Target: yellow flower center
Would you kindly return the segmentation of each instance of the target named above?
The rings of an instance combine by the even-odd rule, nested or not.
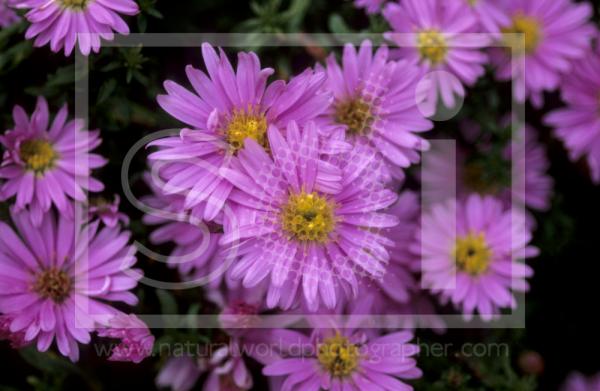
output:
[[[346,377],[350,375],[357,369],[360,356],[358,347],[350,342],[347,338],[337,333],[334,337],[326,338],[318,347],[318,351],[317,358],[322,367],[334,377]]]
[[[90,1],[91,0],[59,0],[59,2],[63,8],[68,8],[68,9],[80,11],[85,9]]]
[[[259,144],[265,148],[267,145],[267,140],[266,136],[267,128],[266,116],[250,106],[247,110],[243,110],[235,109],[226,127],[225,132],[226,139],[234,153],[242,149],[244,145],[244,141],[248,138],[254,139]]]
[[[424,30],[418,33],[417,38],[417,44],[420,55],[423,60],[429,60],[434,65],[436,65],[444,62],[448,51],[448,48],[446,40],[442,33],[435,29],[427,29],[429,30]]]
[[[349,100],[337,103],[335,107],[335,116],[336,122],[346,125],[348,127],[347,132],[351,135],[365,135],[369,133],[374,120],[374,116],[371,109],[371,105],[363,100],[362,98],[355,98]]]
[[[512,25],[502,29],[502,32],[508,34],[518,34],[520,33],[525,35],[524,43],[520,37],[510,36],[505,36],[504,39],[505,44],[516,50],[517,54],[526,54],[534,52],[541,40],[542,36],[540,24],[537,19],[519,13],[513,17]]]
[[[43,298],[49,298],[58,303],[62,303],[69,295],[72,289],[73,281],[65,271],[55,268],[51,268],[43,271],[38,275],[34,287],[34,291],[38,293]]]
[[[281,216],[283,230],[299,241],[312,241],[322,243],[326,243],[329,239],[329,234],[333,231],[335,224],[334,211],[334,207],[333,203],[315,192],[309,193],[303,191],[298,194],[290,194],[287,204],[283,207]]]
[[[484,273],[488,268],[492,257],[492,253],[485,240],[485,237],[483,233],[477,235],[470,233],[463,237],[457,238],[455,246],[452,252],[453,257],[456,263],[458,269],[474,276]]]
[[[58,157],[58,153],[54,149],[52,145],[47,141],[39,139],[25,141],[21,144],[19,154],[21,159],[25,164],[27,169],[34,171],[37,173],[41,173],[53,167],[55,162]]]
[[[467,3],[471,6],[475,6],[478,0],[467,0]]]

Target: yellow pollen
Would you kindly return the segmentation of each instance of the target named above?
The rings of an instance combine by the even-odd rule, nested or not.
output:
[[[25,141],[21,144],[19,154],[21,159],[25,164],[27,169],[37,173],[41,173],[53,167],[55,162],[58,157],[58,153],[54,149],[51,144],[47,141],[39,139]]]
[[[446,40],[442,33],[435,29],[427,29],[429,30],[424,30],[418,33],[417,38],[417,44],[420,55],[423,60],[429,60],[434,65],[436,65],[444,62],[448,51],[448,48]]]
[[[363,100],[362,98],[357,98],[337,103],[335,107],[335,116],[336,122],[346,125],[348,127],[347,132],[351,135],[365,135],[369,133],[374,120],[374,116],[371,109],[371,105]]]
[[[502,29],[502,32],[506,34],[517,34],[521,33],[525,35],[523,45],[522,38],[510,36],[505,36],[504,39],[505,44],[515,49],[518,55],[526,54],[534,52],[541,40],[542,36],[540,24],[537,19],[519,13],[514,16],[512,21],[512,25]]]
[[[91,0],[59,0],[59,2],[62,6],[63,8],[67,8],[73,10],[81,11],[85,9],[90,1]]]
[[[267,123],[265,115],[256,110],[251,107],[247,110],[235,109],[226,127],[225,132],[226,139],[234,153],[243,148],[245,139],[249,138],[253,139],[259,144],[264,147],[267,147],[267,140],[266,135],[267,127]]]
[[[475,6],[478,0],[467,0],[467,3],[471,6]]]
[[[334,337],[326,338],[318,347],[318,351],[317,358],[322,367],[334,377],[346,377],[350,375],[357,369],[360,356],[358,347],[350,342],[347,337],[341,336],[338,332]]]
[[[43,298],[49,298],[58,303],[62,303],[71,293],[73,283],[72,280],[65,271],[55,268],[51,268],[43,271],[38,275],[33,289]]]
[[[322,243],[326,243],[329,239],[329,234],[333,231],[335,224],[333,203],[315,192],[309,193],[303,191],[298,194],[290,194],[287,204],[283,207],[281,215],[283,230],[299,241],[310,241]]]
[[[485,237],[483,233],[477,235],[470,233],[463,237],[457,238],[455,246],[452,252],[452,255],[456,263],[458,269],[474,276],[484,273],[488,268],[492,257],[492,253],[485,240]]]

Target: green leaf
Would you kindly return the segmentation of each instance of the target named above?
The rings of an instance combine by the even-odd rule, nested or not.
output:
[[[104,82],[100,88],[97,99],[97,104],[101,104],[102,103],[109,97],[113,94],[117,86],[117,82],[116,79],[112,78],[105,82]]]
[[[178,307],[175,299],[171,293],[167,290],[157,289],[156,293],[159,300],[161,309],[161,313],[166,314],[178,314]]]
[[[333,13],[329,18],[328,23],[329,30],[333,33],[337,34],[341,34],[352,33],[352,31],[347,25],[343,19],[339,14],[338,14]]]
[[[45,373],[60,374],[70,373],[79,375],[85,378],[85,376],[79,367],[78,367],[66,359],[57,355],[56,353],[50,351],[44,353],[39,351],[33,347],[30,347],[19,350],[20,355],[28,364]]]

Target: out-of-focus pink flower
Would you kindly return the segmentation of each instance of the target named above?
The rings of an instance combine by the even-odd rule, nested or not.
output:
[[[560,390],[563,391],[600,391],[600,373],[590,377],[587,377],[578,372],[574,372],[569,375],[565,383]]]
[[[90,199],[88,212],[91,218],[99,218],[106,226],[115,227],[120,221],[125,225],[129,225],[129,217],[125,214],[119,211],[120,198],[119,195],[115,195],[114,200],[111,202],[102,197],[94,197]]]
[[[96,53],[101,49],[101,39],[114,40],[114,31],[123,34],[129,34],[129,28],[120,15],[135,15],[140,11],[136,2],[132,0],[14,0],[17,8],[29,9],[25,17],[31,24],[26,33],[26,39],[37,37],[33,45],[40,47],[49,43],[52,51],[57,52],[63,49],[66,56],[70,55],[77,43],[82,54],[87,56],[92,51]]]
[[[154,337],[150,332],[146,324],[133,314],[128,314],[119,313],[110,319],[105,327],[98,328],[97,332],[98,336],[113,339],[119,340],[119,344],[113,347],[109,359],[111,361],[126,361],[138,363],[147,357],[151,355],[154,342]]]
[[[555,90],[560,84],[561,76],[569,73],[574,63],[584,58],[590,51],[592,39],[598,30],[589,22],[593,12],[590,2],[574,2],[570,0],[501,0],[499,3],[509,17],[510,23],[501,26],[502,32],[512,34],[524,34],[524,45],[517,36],[505,36],[505,44],[510,45],[517,58],[511,54],[511,50],[507,48],[496,48],[492,50],[492,62],[497,66],[496,77],[500,80],[512,80],[514,96],[518,102],[523,102],[529,97],[534,106],[539,107],[543,104],[543,92]]]
[[[592,180],[596,183],[600,183],[600,46],[592,53],[587,53],[586,57],[581,59],[573,65],[571,72],[562,80],[561,95],[567,106],[552,112],[545,117],[545,122],[550,126],[554,127],[556,136],[562,140],[568,150],[571,160],[585,158],[590,168]]]

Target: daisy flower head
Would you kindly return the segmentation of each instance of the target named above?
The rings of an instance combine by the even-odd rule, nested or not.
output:
[[[326,132],[343,129],[347,141],[357,145],[363,145],[378,151],[384,159],[386,168],[394,178],[402,178],[402,169],[420,161],[420,152],[428,148],[428,143],[418,134],[433,128],[433,124],[422,115],[417,105],[417,84],[424,74],[419,68],[404,61],[389,61],[388,56],[388,49],[385,45],[379,48],[373,53],[372,43],[365,39],[358,50],[351,43],[344,46],[341,68],[333,54],[327,60],[327,87],[334,95],[334,102],[321,118],[325,122],[323,126]],[[354,152],[361,151],[355,148],[345,159],[354,160]]]
[[[502,5],[510,19],[510,23],[501,26],[501,31],[507,34],[503,37],[504,43],[510,47],[493,49],[491,59],[496,68],[496,77],[500,80],[514,80],[513,94],[517,102],[524,102],[528,97],[534,106],[539,107],[543,104],[543,92],[555,90],[560,84],[561,76],[571,71],[573,63],[585,58],[590,49],[592,40],[597,30],[589,21],[593,13],[591,4],[584,2],[576,3],[570,0],[503,0]],[[513,73],[513,59],[516,55],[516,68]],[[514,34],[524,34],[524,42],[520,37]]]
[[[0,167],[0,178],[5,180],[0,186],[0,197],[5,200],[15,196],[17,209],[30,209],[32,220],[37,226],[53,204],[63,215],[71,217],[73,213],[71,200],[86,202],[86,191],[98,192],[104,189],[103,183],[91,177],[91,170],[105,165],[106,160],[99,155],[89,152],[100,144],[99,131],[88,131],[83,129],[83,122],[79,120],[67,121],[68,106],[63,106],[49,127],[49,114],[47,102],[43,97],[39,97],[34,113],[29,118],[22,107],[16,105],[13,111],[15,126],[0,136],[0,142],[5,150]]]
[[[225,232],[220,244],[238,247],[240,259],[233,264],[232,278],[243,279],[244,286],[250,288],[268,279],[267,305],[272,308],[278,305],[285,310],[300,302],[313,312],[323,304],[328,309],[334,308],[344,292],[356,294],[360,277],[382,278],[389,255],[386,247],[391,243],[378,230],[396,225],[397,218],[380,212],[394,203],[397,197],[395,193],[369,181],[366,169],[376,157],[375,153],[367,154],[341,169],[320,157],[318,130],[312,121],[301,130],[292,121],[287,129],[285,139],[276,127],[272,126],[267,131],[273,159],[253,139],[246,140],[245,148],[237,155],[237,169],[223,169],[223,176],[236,187],[231,197],[240,207],[237,220]]]
[[[49,44],[52,52],[58,52],[64,49],[64,55],[69,56],[77,43],[81,53],[86,56],[93,52],[98,53],[101,46],[101,38],[110,41],[114,39],[114,33],[129,34],[129,28],[120,15],[135,15],[140,12],[136,2],[132,0],[15,0],[16,7],[29,10],[25,16],[31,24],[26,33],[25,37],[30,40],[35,37],[34,46],[39,47]]]
[[[593,376],[587,377],[582,374],[577,372],[573,372],[568,376],[566,381],[564,385],[560,388],[560,391],[600,391],[600,373]]]
[[[13,1],[14,0],[0,0],[0,28],[6,28],[12,25],[20,20],[20,18],[11,6]]]
[[[136,261],[134,246],[128,244],[130,233],[115,227],[101,227],[97,221],[76,228],[74,221],[52,211],[44,213],[40,228],[32,225],[27,212],[16,212],[10,212],[16,231],[4,223],[0,223],[0,312],[11,317],[10,331],[14,333],[25,332],[24,341],[35,343],[39,351],[46,351],[55,339],[60,353],[76,362],[79,356],[78,343],[88,344],[98,316],[115,315],[120,312],[107,302],[121,302],[131,305],[137,304],[137,297],[130,291],[141,277],[141,271],[131,268]],[[89,314],[80,306],[84,299],[89,309]]]
[[[600,183],[600,48],[597,48],[594,53],[589,53],[574,65],[571,71],[563,80],[561,89],[562,99],[566,103],[566,107],[553,111],[545,117],[545,124],[555,128],[554,134],[562,141],[569,152],[571,160],[577,160],[584,157],[589,165],[592,179],[596,184]]]
[[[532,257],[538,254],[537,248],[528,245],[532,236],[525,224],[525,217],[504,207],[501,201],[489,196],[485,197],[473,193],[463,201],[455,202],[451,201],[435,205],[423,218],[423,225],[420,233],[421,247],[414,250],[422,256],[422,284],[440,296],[442,303],[450,301],[461,309],[467,320],[477,310],[483,320],[490,320],[499,313],[500,308],[516,308],[516,301],[512,291],[524,292],[528,290],[527,278],[532,276],[533,270],[524,263],[512,260]],[[456,221],[455,231],[447,226]]]
[[[320,92],[325,78],[324,74],[307,70],[289,81],[277,80],[267,85],[267,80],[274,70],[270,68],[262,69],[256,53],[238,53],[238,63],[235,71],[222,49],[217,56],[217,52],[206,42],[201,46],[207,73],[189,66],[185,70],[193,87],[194,93],[171,81],[164,82],[167,95],[159,95],[158,100],[161,107],[174,117],[192,127],[183,129],[178,137],[172,137],[155,141],[151,145],[157,146],[159,150],[149,155],[150,160],[161,164],[161,175],[165,180],[165,192],[186,195],[185,208],[189,209],[206,202],[202,217],[207,220],[213,220],[222,209],[234,186],[219,175],[219,169],[230,165],[232,158],[242,150],[246,139],[252,139],[268,150],[267,127],[273,125],[284,128],[291,119],[301,124],[319,115],[328,105],[330,94]]]
[[[464,85],[471,86],[483,75],[487,56],[480,50],[488,45],[490,41],[486,34],[475,33],[479,22],[474,13],[469,9],[470,5],[463,1],[425,0],[404,0],[388,3],[382,13],[394,31],[385,33],[384,37],[398,46],[397,56],[417,65],[426,72],[425,78],[430,84],[420,86],[419,94],[425,94],[425,103],[420,107],[429,116],[435,114],[439,95],[446,108],[454,108],[457,102],[456,96],[465,97]]]
[[[414,335],[406,330],[381,336],[350,328],[336,329],[316,328],[309,337],[297,331],[287,330],[274,330],[272,336],[273,345],[283,347],[279,353],[283,357],[264,367],[263,372],[266,376],[285,376],[281,389],[293,391],[324,390],[347,390],[351,391],[370,390],[397,390],[412,391],[413,387],[403,381],[422,377],[422,372],[418,368],[414,357],[419,351],[419,346],[410,343]]]

